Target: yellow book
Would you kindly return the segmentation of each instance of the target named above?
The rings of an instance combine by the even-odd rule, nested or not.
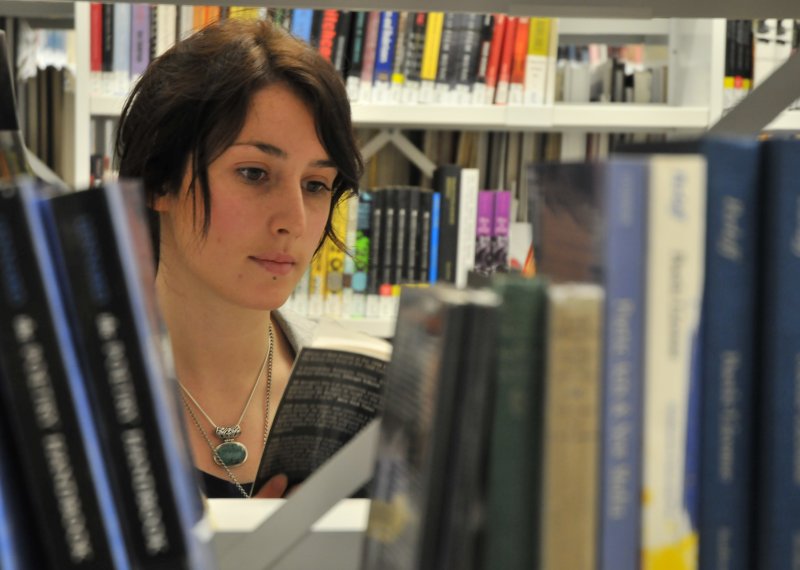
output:
[[[423,56],[420,74],[422,80],[427,80],[434,81],[437,73],[438,63],[444,17],[444,12],[432,12],[428,14],[423,51]]]
[[[525,65],[525,71],[523,95],[523,102],[527,105],[541,105],[545,103],[548,86],[548,79],[551,55],[551,34],[554,33],[551,18],[538,18],[534,17],[530,19],[527,55]]]
[[[328,238],[323,245],[325,252],[325,269],[324,314],[334,317],[341,316],[342,310],[343,281],[346,253]],[[340,241],[344,242],[347,232],[348,212],[350,200],[342,200],[337,205],[333,213],[331,223],[334,234]]]
[[[256,7],[238,6],[231,6],[229,10],[228,16],[229,18],[248,19],[260,19],[261,17],[260,9]]]

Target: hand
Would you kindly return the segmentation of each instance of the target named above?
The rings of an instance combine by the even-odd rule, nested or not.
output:
[[[288,479],[286,475],[280,474],[273,477],[265,483],[263,487],[252,498],[282,498],[288,487]]]

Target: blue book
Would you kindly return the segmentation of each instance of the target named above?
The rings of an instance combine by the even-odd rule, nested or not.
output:
[[[432,192],[432,199],[430,225],[430,244],[429,253],[430,257],[429,266],[429,283],[434,284],[438,281],[438,267],[439,245],[440,223],[441,201],[441,194],[437,192]]]
[[[313,24],[313,9],[293,9],[292,13],[290,30],[291,34],[298,38],[310,43]]]
[[[776,140],[763,143],[761,204],[763,208],[761,256],[760,317],[761,365],[758,384],[760,408],[757,445],[758,465],[755,503],[757,511],[756,546],[756,560],[752,567],[762,570],[794,569],[800,567],[800,550],[797,546],[800,535],[800,478],[797,474],[800,449],[800,430],[796,429],[800,421],[800,384],[797,380],[800,355],[800,242],[800,140]]]
[[[39,540],[53,567],[65,569],[130,569],[116,506],[112,499],[107,472],[100,451],[100,434],[96,427],[83,377],[69,332],[66,313],[58,292],[59,287],[40,214],[41,202],[28,182],[18,185],[4,184],[0,198],[0,355],[3,414],[10,419],[14,444],[21,450],[18,471],[28,484],[39,531]]]
[[[604,348],[601,415],[602,437],[600,464],[600,519],[598,557],[600,570],[636,570],[639,566],[639,530],[641,522],[639,503],[639,482],[641,478],[643,344],[644,326],[643,322],[645,289],[644,264],[647,235],[647,201],[648,167],[644,161],[617,158],[606,165],[600,179],[603,185],[604,215],[606,220],[604,262],[606,301],[603,323]]]
[[[382,11],[380,15],[380,23],[378,33],[378,42],[373,76],[375,84],[382,84],[388,88],[391,80],[397,37],[397,33],[399,14],[397,11]]]
[[[597,568],[604,570],[637,570],[640,566],[640,533],[641,523],[640,490],[642,469],[645,279],[647,236],[649,167],[646,159],[614,159],[604,164],[569,163],[533,165],[528,171],[537,273],[558,282],[600,283],[605,289],[603,328],[603,362],[600,401],[598,405],[599,433],[597,504]]]
[[[705,287],[702,310],[700,342],[701,394],[691,401],[700,407],[701,446],[699,472],[699,494],[700,568],[709,569],[749,570],[752,566],[751,516],[754,421],[754,354],[753,331],[755,326],[757,202],[760,153],[757,141],[707,138],[701,140],[642,145],[632,149],[639,152],[680,153],[700,153],[706,157],[708,170]]]
[[[702,433],[700,496],[700,568],[746,570],[752,568],[750,555],[753,443],[753,396],[755,301],[757,214],[756,210],[760,155],[757,141],[711,140],[702,142],[700,149],[707,159],[708,171],[706,258],[706,283],[702,314]]]

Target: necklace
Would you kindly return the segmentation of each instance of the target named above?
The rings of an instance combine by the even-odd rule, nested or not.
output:
[[[274,340],[271,323],[268,330],[269,347],[259,369],[255,382],[238,420],[233,426],[218,426],[206,412],[183,384],[179,382],[180,387],[185,395],[183,401],[193,420],[211,449],[214,462],[230,473],[229,469],[240,466],[247,460],[248,451],[245,445],[234,440],[241,434],[241,424],[263,375],[263,371],[267,366],[266,411],[264,426],[264,445],[268,434],[269,410],[272,375],[273,348]],[[215,435],[221,439],[222,443],[215,446],[208,437],[185,398],[188,397],[194,405],[205,417],[214,428]]]

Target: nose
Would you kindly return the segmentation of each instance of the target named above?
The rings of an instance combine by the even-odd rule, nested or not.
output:
[[[303,191],[299,180],[294,180],[285,184],[279,191],[274,193],[269,220],[269,226],[270,232],[276,235],[289,235],[295,237],[302,235],[306,225],[306,209]]]

